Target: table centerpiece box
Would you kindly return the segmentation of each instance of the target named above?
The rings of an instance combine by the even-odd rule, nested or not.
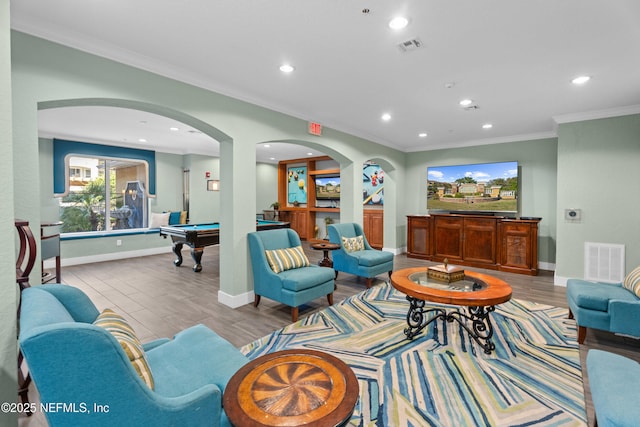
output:
[[[465,278],[465,273],[463,269],[459,267],[453,266],[449,266],[445,261],[445,264],[428,267],[427,274],[428,278],[449,283],[461,280]]]

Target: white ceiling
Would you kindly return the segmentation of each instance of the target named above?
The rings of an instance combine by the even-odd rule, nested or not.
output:
[[[544,0],[530,1],[496,0],[413,1],[357,0],[189,0],[83,1],[71,0],[23,0],[11,2],[11,23],[15,29],[311,121],[407,152],[476,145],[554,136],[556,122],[640,112],[640,0]],[[169,120],[126,110],[106,112],[93,109],[82,112],[67,110],[41,112],[41,133],[61,137],[81,137],[139,145],[138,138],[145,137],[153,146],[184,147],[187,135],[194,152],[211,153],[211,140],[182,128],[177,132],[164,131],[172,125]],[[386,24],[399,13],[410,19],[408,27],[394,32]],[[414,51],[402,53],[397,44],[418,37],[424,46]],[[570,84],[571,78],[583,74],[593,76],[590,82],[580,87]],[[457,104],[463,98],[472,98],[478,109],[465,110]],[[293,153],[284,145],[284,158],[305,157],[307,149]],[[286,61],[297,68],[286,76],[277,68]],[[386,123],[379,118],[386,111],[393,117]],[[482,129],[483,123],[493,123],[493,129]],[[146,121],[147,134],[141,131],[141,121]],[[420,132],[429,133],[426,138],[417,137]]]

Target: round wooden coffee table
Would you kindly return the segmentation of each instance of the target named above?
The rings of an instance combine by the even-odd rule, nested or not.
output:
[[[329,354],[319,351],[302,349],[280,351],[261,356],[242,367],[230,380],[225,389],[223,401],[224,409],[231,423],[237,426],[302,426],[315,427],[340,426],[351,417],[359,395],[359,385],[351,368],[341,360]]]
[[[429,324],[437,319],[442,319],[450,322],[457,321],[483,349],[488,354],[496,348],[491,339],[494,333],[490,318],[490,313],[495,311],[495,305],[510,301],[512,293],[511,285],[495,277],[480,273],[465,271],[465,279],[458,282],[448,283],[431,279],[427,276],[427,267],[417,267],[395,271],[391,277],[391,282],[394,287],[407,295],[407,299],[410,303],[407,319],[408,326],[404,331],[407,338],[411,339],[418,334]],[[444,308],[434,307],[425,307],[425,301],[468,307],[468,315],[456,309],[448,312]],[[466,324],[465,319],[470,321],[470,327]]]

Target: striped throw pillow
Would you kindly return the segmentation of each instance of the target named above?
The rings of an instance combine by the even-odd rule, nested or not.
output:
[[[150,389],[154,390],[154,380],[149,366],[147,362],[143,348],[133,329],[122,316],[109,309],[105,309],[97,318],[93,324],[103,328],[112,334],[119,343],[127,355],[137,373],[149,387]]]
[[[345,251],[348,252],[361,251],[365,249],[363,236],[360,235],[352,238],[342,237],[342,241]]]
[[[623,282],[623,287],[627,289],[632,292],[640,298],[640,266],[638,266],[626,276]]]
[[[271,250],[266,250],[265,253],[269,264],[271,268],[276,274],[286,270],[310,266],[310,263],[301,246],[297,246],[295,247]]]

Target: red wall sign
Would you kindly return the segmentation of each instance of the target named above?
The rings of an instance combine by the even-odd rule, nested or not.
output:
[[[308,129],[309,134],[320,136],[322,133],[322,125],[319,123],[313,122],[309,122]]]

